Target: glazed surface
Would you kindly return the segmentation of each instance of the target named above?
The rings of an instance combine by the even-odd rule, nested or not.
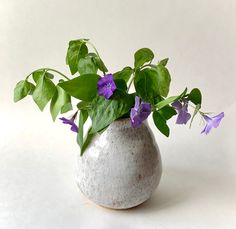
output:
[[[78,156],[78,178],[77,182],[80,189],[85,196],[97,204],[106,207],[117,209],[124,209],[133,207],[142,203],[148,199],[156,188],[160,180],[162,168],[161,167],[161,160],[159,150],[152,135],[147,123],[145,123],[140,127],[135,129],[130,126],[130,119],[124,119],[113,122],[107,130],[100,135],[96,136],[82,157]]]

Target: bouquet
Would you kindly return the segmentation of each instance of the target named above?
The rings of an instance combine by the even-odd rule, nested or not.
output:
[[[134,57],[134,67],[126,66],[121,70],[114,73],[110,73],[101,58],[95,46],[87,39],[70,40],[66,58],[66,63],[69,67],[72,76],[69,77],[55,69],[49,68],[41,68],[36,70],[31,73],[23,80],[18,82],[14,90],[14,101],[17,102],[30,94],[41,111],[43,111],[46,105],[50,102],[50,113],[54,122],[58,115],[66,113],[74,109],[75,111],[71,118],[59,117],[62,123],[70,125],[72,131],[77,133],[77,141],[81,150],[81,155],[84,153],[86,148],[96,134],[101,134],[113,122],[118,119],[129,118],[132,128],[138,128],[151,114],[155,125],[160,132],[168,137],[170,133],[167,121],[176,115],[176,124],[187,124],[189,121],[190,127],[194,118],[199,113],[205,122],[205,126],[201,133],[208,134],[212,128],[216,128],[219,124],[224,116],[224,111],[213,117],[208,113],[201,111],[202,96],[199,88],[194,88],[189,93],[186,87],[179,95],[168,97],[171,80],[170,74],[167,68],[168,58],[155,62],[154,59],[154,54],[149,48],[142,48],[135,52]],[[88,119],[91,119],[91,126],[85,135],[84,131],[84,125]],[[71,98],[79,100],[75,108],[72,104]],[[53,81],[55,76],[60,76],[55,85]],[[188,108],[190,105],[193,109],[193,114],[189,113]],[[133,84],[135,91],[131,93],[130,89]]]

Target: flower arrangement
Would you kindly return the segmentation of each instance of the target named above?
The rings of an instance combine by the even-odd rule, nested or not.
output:
[[[107,73],[109,72],[93,44],[87,39],[70,40],[65,62],[69,66],[71,74],[76,77],[70,78],[55,69],[47,68],[43,68],[36,70],[31,73],[23,80],[18,82],[14,90],[14,101],[16,102],[22,99],[28,95],[32,95],[33,99],[42,112],[50,100],[50,110],[53,121],[55,121],[58,115],[73,110],[71,99],[72,97],[78,100],[75,114],[70,118],[61,117],[60,119],[63,123],[71,126],[71,130],[77,133],[77,141],[81,149],[81,156],[95,134],[100,134],[114,121],[121,118],[126,118],[130,117],[130,123],[133,128],[138,128],[149,116],[152,112],[153,121],[161,133],[168,137],[170,132],[167,122],[172,117],[177,115],[176,124],[186,124],[189,120],[190,126],[196,114],[200,114],[206,123],[202,133],[208,134],[212,128],[217,128],[224,115],[224,111],[213,117],[201,111],[202,96],[199,88],[194,88],[188,93],[187,87],[183,92],[178,95],[168,97],[171,78],[167,66],[168,58],[161,60],[157,63],[153,63],[154,55],[150,49],[146,48],[139,49],[134,55],[134,68],[128,66],[117,72],[113,73]],[[84,134],[84,123],[90,118],[92,124],[87,133],[88,134]],[[56,85],[52,82],[55,74],[61,77]],[[190,104],[194,109],[192,116],[187,110]],[[132,83],[136,92],[129,93]],[[32,83],[28,80],[32,76]],[[89,47],[95,51],[89,51]]]

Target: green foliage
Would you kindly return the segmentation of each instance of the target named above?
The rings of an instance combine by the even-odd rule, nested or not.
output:
[[[157,82],[158,80],[157,86],[158,94],[164,97],[168,96],[169,90],[171,79],[169,72],[163,65],[159,65],[155,68],[157,72]]]
[[[77,141],[81,149],[81,153],[83,148],[84,142],[84,136],[83,138],[84,129],[83,131],[84,124],[86,121],[88,117],[88,112],[86,110],[82,110],[80,111],[79,120],[79,131],[77,135]]]
[[[126,84],[125,80],[121,79],[115,79],[114,81],[116,85],[118,91],[119,90],[125,92],[126,92],[127,88],[127,84]]]
[[[60,112],[63,113],[67,112],[72,109],[71,101],[70,97],[60,86],[56,86],[56,90],[53,97],[51,101],[50,108],[50,110],[53,121],[55,121],[55,120],[57,116]]]
[[[98,70],[97,62],[96,64],[94,57],[95,59],[96,54],[92,53],[89,53],[89,54],[85,56],[86,57],[80,59],[78,63],[78,73],[79,71],[80,75],[89,74],[96,74]]]
[[[168,125],[167,126],[165,118],[158,112],[160,111],[154,111],[153,113],[153,117],[154,123],[158,129],[159,129],[161,133],[168,137],[170,132]]]
[[[172,96],[167,98],[168,99],[163,100],[156,104],[156,106],[159,110],[160,109],[170,104],[171,103],[175,102],[175,101],[179,100],[185,96],[187,92],[187,87],[180,95],[176,96]]]
[[[89,40],[87,39],[80,39],[78,40],[73,40],[69,42],[69,46],[67,52],[66,58],[66,62],[69,66],[72,75],[74,75],[77,71],[78,73],[78,68],[80,59],[85,57],[88,53],[88,47],[87,49],[86,42]]]
[[[33,92],[35,88],[35,86],[31,83],[26,80],[21,80],[23,81],[18,82],[14,90],[14,102],[17,102]]]
[[[69,96],[69,101],[62,106],[61,110],[61,114],[65,113],[71,110],[73,110],[73,107],[71,103],[71,99]]]
[[[59,82],[59,86],[63,88],[68,94],[78,99],[85,101],[92,101],[93,99],[97,94],[97,83],[100,77],[96,74],[84,74],[86,75],[82,75],[71,80],[60,83]]]
[[[48,78],[48,79],[52,79],[55,77],[50,73],[46,72],[45,69],[42,69],[35,71],[32,73],[32,77],[35,83],[37,84],[38,81],[40,77],[44,76]]]
[[[98,72],[101,71],[103,76],[108,70],[101,59],[96,49],[88,39],[79,39],[70,41],[66,56],[66,63],[69,67],[72,75],[77,73],[77,77],[70,79],[66,76],[58,71],[50,68],[42,68],[35,71],[28,75],[25,80],[18,82],[14,90],[14,101],[16,102],[31,94],[35,102],[42,112],[51,99],[50,110],[53,122],[59,114],[65,113],[73,109],[71,102],[71,96],[77,99],[81,100],[77,105],[79,112],[79,132],[77,136],[77,141],[81,149],[81,155],[84,153],[87,146],[97,134],[101,134],[116,119],[129,117],[131,108],[134,107],[134,96],[140,96],[142,101],[150,103],[152,108],[154,123],[161,133],[168,137],[171,132],[166,122],[178,112],[169,104],[182,99],[186,99],[196,105],[190,124],[191,127],[193,119],[198,112],[204,114],[200,111],[202,99],[201,91],[196,87],[187,95],[187,88],[179,95],[166,98],[168,95],[171,81],[171,77],[167,68],[168,58],[162,59],[156,64],[152,64],[154,57],[153,52],[147,48],[142,48],[135,52],[134,57],[134,69],[128,66],[113,74],[113,78],[116,85],[116,89],[113,95],[108,99],[98,95],[98,82],[101,77]],[[49,71],[61,75],[66,81],[60,80],[56,87],[52,81],[54,77]],[[84,125],[89,116],[92,122],[92,126],[89,130],[86,137],[84,137]],[[134,83],[135,91],[133,94],[128,94],[131,84]],[[37,86],[28,81],[30,75]],[[111,82],[108,81],[106,90],[110,90]],[[94,52],[89,52],[88,47],[93,47]]]
[[[158,65],[166,66],[168,62],[169,58],[164,58],[166,59],[161,59],[163,60],[159,61]]]
[[[189,100],[196,105],[201,104],[202,100],[202,96],[200,90],[198,88],[194,88],[189,94],[188,96],[188,100]]]
[[[126,67],[124,68],[120,71],[117,72],[113,74],[113,76],[115,80],[118,79],[122,79],[127,83],[129,80],[133,72],[133,69],[130,67]]]
[[[130,110],[134,103],[134,96],[132,95],[126,94],[122,94],[118,92],[117,92],[113,95],[115,95],[116,99],[112,99],[108,100],[103,97],[99,96],[98,96],[93,100],[91,104],[91,108],[88,110],[90,118],[91,118],[92,122],[92,127],[95,132],[98,132],[112,123],[112,122],[120,117],[126,113]]]
[[[83,146],[81,148],[81,156],[83,155],[87,147],[91,142],[96,135],[97,134],[92,132],[92,127],[88,130],[87,137],[86,135],[85,139],[83,143]]]
[[[173,117],[173,116],[177,114],[176,110],[172,107],[168,105],[159,110],[158,111],[162,117],[166,120],[168,120]]]
[[[101,58],[96,55],[94,58],[94,60],[99,70],[103,72],[104,73],[108,72],[108,70]]]
[[[56,88],[54,84],[47,76],[46,72],[42,72],[40,76],[37,80],[36,88],[35,89],[33,93],[33,98],[35,102],[38,106],[41,111],[43,111],[48,102],[50,101],[54,94],[56,90]]]
[[[150,62],[153,60],[154,56],[153,52],[150,49],[146,48],[142,48],[135,52],[134,56],[135,60],[134,65],[136,69],[144,65],[145,63]]]
[[[77,104],[77,108],[80,110],[88,110],[90,108],[91,104],[90,102],[81,101]]]
[[[136,71],[134,81],[135,88],[138,95],[145,101],[155,104],[155,102],[156,98],[161,96],[165,97],[168,95],[170,83],[171,81],[170,75],[168,71],[164,66],[160,65],[153,68],[146,68],[140,71]]]
[[[134,81],[134,83],[137,94],[138,95],[142,98],[143,101],[149,102],[152,104],[154,104],[155,99],[158,95],[159,97],[159,92],[158,87],[159,89],[158,80],[158,74],[156,70],[151,68],[147,68],[145,69],[140,71],[136,71]]]

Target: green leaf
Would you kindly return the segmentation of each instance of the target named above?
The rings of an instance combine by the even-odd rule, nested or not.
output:
[[[200,90],[198,88],[194,88],[189,94],[188,96],[188,100],[189,100],[196,105],[199,104],[201,104],[202,100],[202,96]]]
[[[166,59],[161,59],[163,60],[159,61],[158,65],[166,66],[168,62],[169,58],[164,58]]]
[[[134,81],[135,88],[137,93],[142,99],[144,101],[154,104],[155,98],[159,96],[159,94],[158,87],[159,89],[158,80],[158,74],[156,70],[149,68],[147,68],[141,71],[136,71]]]
[[[71,99],[70,96],[68,97],[69,101],[62,106],[61,110],[61,114],[65,113],[73,109],[73,107],[71,103]]]
[[[57,116],[60,112],[62,109],[63,113],[69,111],[69,108],[72,108],[70,101],[70,97],[61,87],[57,86],[56,85],[56,90],[53,97],[51,101],[50,108],[50,110],[53,121],[55,121],[55,120]],[[70,103],[70,107],[69,105]]]
[[[153,114],[153,119],[156,126],[160,131],[163,134],[168,137],[170,132],[168,125],[167,126],[166,121],[158,111],[154,111]]]
[[[69,42],[69,46],[67,51],[66,62],[69,66],[72,75],[73,75],[78,71],[79,61],[80,59],[85,57],[86,56],[88,52],[88,47],[87,49],[86,42],[89,40],[87,39],[80,39],[78,40],[74,40]]]
[[[133,72],[133,69],[130,67],[126,67],[124,68],[120,71],[117,72],[113,74],[113,78],[116,79],[121,79],[125,80],[126,84],[128,82]]]
[[[77,104],[77,108],[80,110],[87,110],[91,107],[91,103],[89,102],[81,101]]]
[[[33,98],[35,102],[38,106],[41,111],[43,111],[43,110],[47,104],[53,96],[55,92],[56,88],[54,84],[51,80],[46,77],[46,75],[44,75],[38,79],[36,87],[33,93]]]
[[[153,52],[150,49],[146,48],[142,48],[135,52],[134,56],[135,60],[135,61],[134,65],[136,69],[140,67],[144,64],[153,60],[154,56]]]
[[[96,54],[90,53],[88,55],[83,58],[80,59],[78,63],[78,70],[80,74],[80,75],[87,74],[96,74],[98,69],[98,67],[94,60],[94,55]]]
[[[35,83],[37,84],[37,83],[39,79],[39,78],[44,76],[48,78],[48,79],[52,79],[55,77],[50,73],[46,72],[46,70],[42,69],[43,70],[38,70],[33,72],[32,75],[32,77]]]
[[[190,128],[191,128],[193,120],[198,112],[200,110],[201,106],[202,105],[198,104],[196,106],[193,114],[190,122]]]
[[[169,91],[170,81],[171,83],[171,78],[169,72],[168,73],[167,67],[166,69],[163,65],[159,65],[155,68],[158,74],[157,76],[158,82],[158,94],[164,97],[166,97],[168,95]]]
[[[26,80],[21,80],[23,81],[18,82],[14,90],[14,102],[16,102],[22,99],[32,92],[35,88],[35,86],[31,83]]]
[[[100,135],[105,131],[106,131],[109,126],[110,125],[107,126],[98,132],[96,132]]]
[[[91,108],[88,110],[90,118],[91,118],[92,122],[92,127],[95,132],[98,132],[126,113],[129,112],[134,103],[134,96],[132,95],[127,94],[117,95],[121,93],[117,90],[113,95],[112,99],[108,100],[103,97],[98,96],[93,100],[91,104]]]
[[[86,137],[84,141],[84,143],[81,150],[81,155],[80,153],[81,157],[84,153],[87,147],[91,142],[96,135],[96,133],[92,133],[92,127],[91,127],[88,132]]]
[[[97,94],[97,83],[100,77],[101,76],[99,76],[95,74],[85,74],[68,81],[67,81],[57,84],[61,87],[70,95],[78,99],[85,101],[92,101],[93,99]]]
[[[117,89],[122,91],[125,92],[127,91],[127,85],[125,81],[126,80],[120,79],[115,79],[114,81],[116,85]]]
[[[172,117],[177,114],[176,110],[172,107],[168,105],[159,110],[158,111],[165,120],[168,120]]]
[[[97,65],[98,69],[102,71],[103,73],[108,72],[108,69],[107,68],[102,60],[103,59],[100,59],[97,55],[96,57],[95,55],[94,60]]]
[[[82,110],[80,111],[79,122],[79,130],[77,136],[77,141],[81,149],[82,150],[84,142],[83,139],[83,128],[84,124],[86,121],[88,117],[88,112],[86,110]]]
[[[160,109],[168,105],[173,102],[178,100],[182,98],[186,95],[187,91],[187,88],[185,88],[185,89],[180,95],[176,96],[172,96],[167,98],[168,99],[163,100],[156,104],[156,106],[159,110]]]

